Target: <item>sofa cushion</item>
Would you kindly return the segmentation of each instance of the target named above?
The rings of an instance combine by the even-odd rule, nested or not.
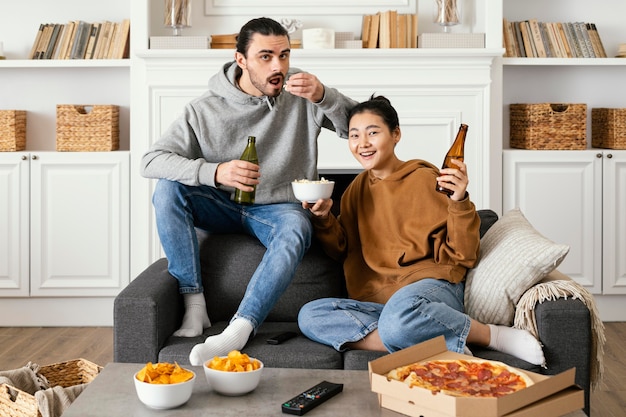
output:
[[[524,292],[557,267],[568,253],[570,246],[555,243],[541,235],[527,220],[519,209],[513,209],[503,215],[485,234],[481,241],[479,261],[475,268],[468,271],[466,279],[465,300],[466,313],[476,320],[486,323],[513,325],[516,304]]]
[[[208,314],[212,322],[227,321],[231,319],[244,295],[248,283],[265,252],[265,247],[254,237],[243,234],[230,234],[210,235],[198,231],[203,282]],[[297,322],[298,311],[306,303],[317,298],[345,296],[345,287],[341,265],[330,258],[325,254],[317,240],[313,239],[310,247],[296,271],[295,276],[285,292],[269,314],[266,321]]]

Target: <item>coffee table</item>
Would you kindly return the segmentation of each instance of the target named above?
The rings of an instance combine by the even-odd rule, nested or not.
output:
[[[188,402],[179,408],[168,410],[153,410],[142,404],[137,397],[132,379],[135,372],[142,368],[145,364],[109,363],[65,412],[62,417],[134,416],[139,417],[166,416],[170,417],[245,416],[289,416],[281,412],[281,404],[303,391],[324,380],[344,384],[344,391],[305,415],[313,417],[353,415],[361,417],[397,417],[402,415],[379,406],[377,394],[370,391],[368,371],[320,370],[281,368],[266,368],[263,372],[262,380],[256,390],[246,395],[238,397],[229,397],[220,395],[212,391],[208,385],[201,367],[189,367],[197,373],[192,396]],[[568,417],[584,417],[582,410],[568,415]]]

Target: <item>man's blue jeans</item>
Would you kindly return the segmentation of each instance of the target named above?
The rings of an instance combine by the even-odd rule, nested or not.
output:
[[[161,242],[169,263],[169,272],[178,280],[180,293],[199,293],[203,291],[198,241],[195,227],[211,233],[247,233],[258,238],[267,249],[259,265],[250,280],[238,310],[233,318],[244,318],[251,322],[255,330],[265,319],[293,278],[295,271],[311,242],[312,230],[308,212],[298,204],[290,203],[242,206],[231,201],[229,193],[209,186],[189,186],[169,180],[158,180],[153,197],[158,231]]]
[[[298,320],[299,326],[304,335],[317,342],[331,346],[340,351],[348,350],[344,344],[362,339],[377,328],[382,342],[389,352],[394,352],[441,335],[445,337],[447,348],[452,351],[462,353],[470,327],[470,319],[464,312],[464,283],[454,284],[444,280],[430,279],[423,279],[400,289],[384,304],[336,298],[327,298],[312,301],[304,305],[300,311]]]

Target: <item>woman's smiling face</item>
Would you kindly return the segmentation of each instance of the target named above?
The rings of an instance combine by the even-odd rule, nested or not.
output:
[[[367,170],[371,170],[378,178],[384,178],[395,169],[396,163],[398,160],[394,153],[394,149],[401,136],[399,127],[392,131],[384,121],[382,117],[369,111],[365,111],[353,115],[349,123],[349,146],[353,155],[360,164]]]

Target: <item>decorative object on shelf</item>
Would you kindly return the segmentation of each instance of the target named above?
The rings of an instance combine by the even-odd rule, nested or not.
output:
[[[20,151],[25,149],[26,137],[26,111],[22,110],[0,110],[0,151]]]
[[[303,24],[301,20],[295,19],[284,18],[280,20],[280,24],[285,28],[290,35],[295,32],[299,29],[302,28]]]
[[[586,149],[587,104],[557,103],[538,103],[536,104],[510,104],[510,147],[515,148],[540,150],[575,150]]]
[[[622,43],[620,44],[619,45],[618,52],[616,56],[618,58],[626,58],[626,43]]]
[[[361,40],[356,40],[354,32],[335,32],[335,49],[361,49],[363,46]]]
[[[71,151],[75,152],[88,151],[111,151],[119,149],[119,107],[115,105],[73,105],[57,105],[56,146],[56,151]]]
[[[418,48],[485,48],[485,33],[423,33],[418,38]]]
[[[172,27],[174,36],[180,36],[183,28],[191,27],[191,0],[165,0],[164,25],[166,27]]]
[[[592,127],[591,131],[592,137],[592,147],[614,149],[626,149],[626,108],[592,108],[591,113]]]
[[[211,35],[211,41],[210,45],[211,49],[236,49],[236,42],[238,34],[234,33],[235,34],[217,34]]]
[[[435,0],[436,6],[434,9],[435,13],[434,22],[442,26],[443,26],[444,32],[449,32],[450,27],[456,25],[460,23],[459,14],[458,0]]]
[[[304,49],[334,49],[335,45],[335,32],[333,29],[323,28],[313,28],[309,29],[304,29],[302,32],[302,40]]]
[[[151,36],[149,47],[151,49],[208,49],[209,45],[208,37],[204,36]]]
[[[2,60],[6,58],[4,54],[3,43],[4,42],[0,41],[0,60]]]

